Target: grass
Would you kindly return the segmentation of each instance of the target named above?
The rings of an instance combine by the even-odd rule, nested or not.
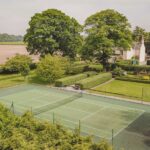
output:
[[[48,84],[42,81],[36,76],[35,71],[31,71],[30,74],[27,79],[23,79],[25,78],[19,74],[8,74],[0,75],[0,88],[3,88],[17,85],[27,83],[31,83],[44,84]]]
[[[17,42],[0,42],[0,45],[25,45],[25,43],[21,41]]]
[[[104,93],[108,95],[112,95],[124,97],[132,99],[142,100],[146,102],[150,102],[150,84],[147,84],[134,82],[123,81],[115,80],[111,82],[110,83],[98,86],[94,88],[95,89],[90,91],[93,92],[99,93],[99,92],[103,94]]]

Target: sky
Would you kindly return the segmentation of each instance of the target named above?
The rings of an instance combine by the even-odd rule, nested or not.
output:
[[[26,33],[26,29],[28,28],[28,23],[33,15],[37,13],[41,12],[47,9],[55,8],[60,10],[67,14],[68,15],[75,18],[79,21],[79,23],[83,24],[86,18],[91,15],[99,11],[107,9],[114,9],[125,15],[127,17],[133,28],[136,26],[139,26],[145,29],[147,30],[145,31],[150,31],[150,0],[0,0],[0,33],[6,33],[10,34],[23,35]]]

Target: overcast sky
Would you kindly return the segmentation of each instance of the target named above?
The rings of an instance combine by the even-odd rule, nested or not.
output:
[[[66,14],[71,16],[75,18],[82,24],[83,24],[86,18],[92,14],[96,13],[95,12],[110,8],[118,11],[126,15],[129,20],[129,21],[133,27],[137,25],[142,27],[146,29],[148,31],[150,31],[150,0],[0,0],[0,33],[19,34],[24,35],[28,27],[28,23],[30,19],[35,13],[40,12],[49,8],[54,8],[59,9],[66,13]]]

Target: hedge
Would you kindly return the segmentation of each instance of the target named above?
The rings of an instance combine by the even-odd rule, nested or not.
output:
[[[86,76],[89,77],[97,75],[98,73],[94,71],[88,71],[83,73],[88,75]]]
[[[10,70],[11,69],[6,69],[4,65],[0,66],[0,74],[11,74],[18,73],[18,71]],[[31,63],[30,65],[30,69],[33,70],[37,68],[37,64],[35,63]]]
[[[130,65],[118,63],[116,63],[117,66],[122,68],[124,70],[129,71],[133,71],[138,73],[143,71],[150,72],[150,66],[144,65],[145,66],[135,65]]]
[[[55,86],[60,87],[71,85],[76,83],[77,81],[87,78],[87,74],[77,74],[79,75],[75,75],[63,78],[56,80],[55,85]]]
[[[93,76],[82,80],[76,83],[75,85],[80,87],[80,89],[88,89],[94,87],[107,81],[111,79],[112,78],[112,74],[110,73],[104,73],[97,75],[93,77]]]
[[[86,67],[88,66],[84,64],[85,65],[81,65],[75,66],[74,65],[70,67],[69,68],[67,72],[67,74],[71,74],[75,75],[76,74],[83,73],[84,72]]]
[[[86,70],[88,71],[92,71],[101,72],[103,70],[103,66],[100,64],[92,64],[88,66],[87,66]]]
[[[150,84],[150,80],[146,80],[142,79],[144,80],[135,78],[123,77],[117,77],[114,79],[118,80],[125,81],[133,82],[144,83]]]

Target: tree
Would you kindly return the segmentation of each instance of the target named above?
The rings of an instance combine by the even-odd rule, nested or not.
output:
[[[145,35],[145,29],[144,29],[140,27],[136,26],[133,32],[133,40],[137,42],[140,42],[143,36],[144,39]]]
[[[133,32],[133,40],[136,42],[141,42],[142,38],[144,38],[146,50],[149,55],[150,53],[150,32],[146,32],[145,29],[144,29],[140,27],[136,26]]]
[[[63,60],[66,59],[59,56],[55,56],[47,55],[43,58],[42,58],[40,62],[38,63],[37,68],[37,75],[44,81],[53,83],[51,82],[53,82],[57,79],[61,77],[62,77],[65,72],[64,65],[65,67],[65,62],[67,66],[67,61],[65,61]]]
[[[2,34],[0,34],[0,42],[14,42],[23,41],[23,37],[20,35],[11,35],[4,33]]]
[[[114,10],[109,9],[97,13],[87,18],[85,22],[84,30],[87,36],[86,36],[84,45],[82,51],[83,57],[86,58],[95,58],[105,66],[108,62],[108,60],[113,53],[115,49],[120,49],[127,50],[130,48],[132,41],[132,35],[130,29],[130,24],[129,24],[127,19],[125,16]]]
[[[4,65],[4,69],[9,71],[12,72],[20,72],[21,68],[24,66],[28,66],[29,68],[30,64],[31,66],[32,60],[29,56],[25,55],[23,55],[17,54],[17,55],[7,60],[5,64]]]
[[[82,30],[82,28],[80,24],[73,18],[71,18],[60,11],[55,9],[49,9],[45,11],[44,12],[35,14],[31,19],[29,23],[29,29],[27,29],[27,32],[25,36],[24,35],[24,40],[27,44],[27,49],[30,54],[39,54],[42,56],[49,54],[53,55],[55,52],[60,51],[63,55],[64,56],[68,56],[74,58],[76,54],[80,49],[82,44],[82,38],[80,34]]]

